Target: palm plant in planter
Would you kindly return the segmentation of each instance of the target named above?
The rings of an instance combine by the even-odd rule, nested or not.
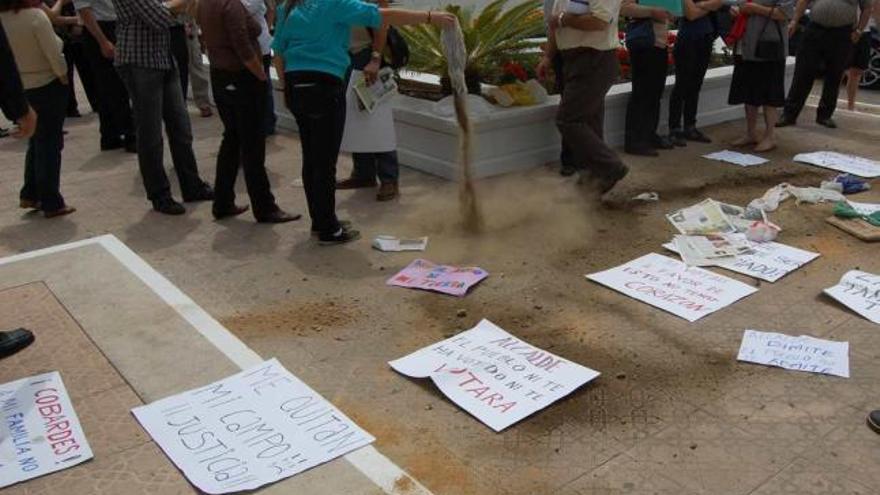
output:
[[[535,39],[545,35],[541,0],[527,0],[506,10],[509,0],[495,0],[475,15],[472,9],[466,9],[456,5],[446,5],[445,10],[457,16],[462,29],[467,55],[465,74],[469,93],[480,94],[480,82],[487,82],[500,75],[504,65],[512,61],[530,64],[534,62],[540,41]],[[440,30],[434,26],[418,25],[402,28],[401,32],[410,47],[410,58],[407,69],[441,76],[441,88],[445,94],[451,94],[445,57],[443,53]]]

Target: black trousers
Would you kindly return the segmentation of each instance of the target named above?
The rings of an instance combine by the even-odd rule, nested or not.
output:
[[[563,93],[565,86],[565,79],[563,58],[560,52],[558,50],[553,59],[553,68],[555,75],[555,83],[557,92],[561,95]],[[561,144],[560,163],[563,168],[572,168],[576,166],[571,150],[563,136],[561,139]]]
[[[286,74],[285,80],[288,96],[287,101],[298,125],[302,150],[302,177],[313,229],[321,233],[332,233],[337,231],[340,227],[335,211],[335,186],[336,166],[344,129],[346,110],[345,90],[342,80],[324,73],[308,72],[292,72]]]
[[[75,91],[75,82],[74,71],[77,71],[88,101],[93,111],[98,111],[98,93],[91,67],[86,56],[84,46],[82,40],[69,40],[64,42],[63,51],[68,68],[67,70],[68,86],[68,99],[67,110],[69,114],[74,113],[78,110],[78,104]]]
[[[247,70],[229,71],[212,68],[210,72],[213,93],[218,112],[224,126],[223,136],[218,154],[215,181],[215,209],[224,210],[234,205],[235,199],[234,188],[239,168],[243,169],[245,181],[254,216],[259,220],[278,210],[265,167],[265,144],[266,82],[258,79]]]
[[[657,137],[657,128],[659,123],[661,102],[667,74],[667,49],[653,46],[629,50],[630,54],[632,82],[632,92],[627,106],[625,130],[625,142],[627,147],[652,147]]]
[[[710,62],[715,35],[711,35],[697,39],[685,39],[679,38],[674,47],[675,71],[676,81],[670,98],[669,117],[668,123],[670,131],[682,129],[682,118],[685,128],[695,127],[701,88]]]
[[[85,32],[83,43],[84,50],[93,74],[96,88],[99,93],[98,102],[99,124],[102,144],[111,144],[123,138],[133,141],[135,137],[131,106],[128,93],[113,65],[113,60],[105,58],[102,54],[98,43],[90,33]],[[107,39],[115,44],[116,40],[116,23],[100,21],[98,23]]]
[[[186,29],[184,25],[174,25],[169,29],[172,57],[177,65],[182,93],[184,100],[186,100],[187,96],[189,81],[189,48],[187,42]]]
[[[817,120],[830,119],[836,108],[841,78],[848,65],[849,58],[854,46],[850,38],[851,26],[839,28],[827,28],[815,23],[810,23],[805,32],[796,56],[796,64],[792,83],[785,104],[784,115],[788,118],[796,120],[803,108],[815,81],[824,67],[824,76],[822,96],[817,110]]]
[[[25,91],[26,98],[38,116],[35,134],[29,139],[25,162],[24,184],[20,192],[20,199],[40,202],[42,211],[49,212],[59,210],[65,206],[65,202],[60,192],[61,151],[63,147],[63,126],[67,105],[68,89],[57,79],[46,85]]]

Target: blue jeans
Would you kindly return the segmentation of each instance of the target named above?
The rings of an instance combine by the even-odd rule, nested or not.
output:
[[[66,113],[68,97],[68,88],[57,79],[46,85],[25,91],[26,98],[38,116],[35,134],[29,139],[25,162],[24,185],[20,192],[20,199],[29,201],[40,202],[42,210],[46,212],[56,211],[66,206],[60,190],[61,151],[63,147],[63,125]]]
[[[267,75],[267,79],[266,83],[267,87],[266,95],[265,126],[265,133],[267,136],[275,134],[277,119],[275,112],[274,97],[274,89],[270,74],[270,68],[272,64],[272,59],[271,55],[263,55],[263,61],[264,69]]]
[[[352,153],[353,163],[353,168],[352,177],[360,179],[364,179],[371,180],[378,176],[380,182],[397,182],[399,175],[399,164],[396,150],[389,152],[359,153]]]

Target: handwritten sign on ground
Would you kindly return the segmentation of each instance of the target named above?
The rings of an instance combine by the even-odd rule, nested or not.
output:
[[[725,162],[744,167],[757,166],[768,162],[768,160],[759,156],[726,150],[721,151],[705,155],[702,156],[704,158],[712,160]]]
[[[518,339],[487,320],[482,320],[476,327],[389,363],[397,372],[415,378],[431,378],[440,390],[455,403],[496,431],[500,431],[559,400],[598,376],[598,372],[567,360]]]
[[[386,282],[388,285],[434,291],[461,297],[465,295],[471,287],[477,284],[488,276],[488,272],[476,267],[459,267],[444,265],[438,265],[422,259],[417,259]]]
[[[754,288],[731,278],[725,277],[697,267],[690,267],[680,261],[654,253],[652,253],[615,268],[586,276],[591,280],[692,322],[721,309],[755,292]]]
[[[825,290],[825,293],[851,309],[865,318],[880,325],[880,276],[857,270],[846,272],[839,284]]]
[[[794,157],[794,161],[808,164],[852,174],[868,178],[880,177],[880,162],[866,158],[834,152],[826,151],[799,154]]]
[[[57,371],[34,376],[0,385],[0,484],[0,488],[71,467],[91,459],[93,455],[60,375]]]
[[[778,333],[763,332],[754,330],[746,330],[744,334],[737,360],[778,367],[791,370],[833,375],[849,378],[849,342],[838,342],[819,339],[809,336],[791,336]]]
[[[136,418],[173,462],[198,489],[211,494],[227,493],[253,489],[289,477],[371,443],[374,439],[318,394],[284,368],[275,358],[252,368],[206,386],[163,399],[131,410]]]
[[[723,258],[712,260],[712,265],[773,283],[819,257],[818,253],[803,250],[784,244],[773,242],[765,243],[752,243],[752,252],[735,256],[731,258]],[[679,252],[673,243],[664,244],[664,248],[674,252]]]

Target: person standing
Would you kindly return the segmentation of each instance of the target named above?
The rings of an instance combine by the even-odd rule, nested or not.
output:
[[[0,21],[6,34],[16,65],[20,71],[27,100],[39,116],[33,136],[29,139],[25,162],[24,184],[20,192],[20,207],[41,210],[47,219],[73,213],[76,209],[66,204],[60,190],[61,151],[63,147],[63,126],[67,105],[67,67],[62,50],[63,44],[56,34],[48,16],[30,0],[0,0]]]
[[[350,177],[337,182],[336,189],[375,188],[377,176],[380,184],[376,199],[380,201],[389,201],[399,196],[399,164],[396,149],[396,136],[393,120],[393,109],[387,102],[378,106],[371,113],[361,109],[358,96],[354,91],[354,84],[362,79],[370,86],[378,80],[378,74],[384,63],[383,54],[387,40],[388,25],[376,30],[359,27],[352,27],[349,50],[352,65],[345,78],[348,89],[346,95],[347,101],[346,120],[341,149],[352,153],[353,169]],[[386,0],[378,0],[379,7],[387,7]]]
[[[172,162],[178,178],[184,202],[207,201],[214,197],[211,187],[200,178],[192,145],[193,138],[189,117],[184,100],[177,66],[172,56],[170,28],[175,22],[174,13],[185,9],[187,0],[171,0],[164,4],[157,0],[113,0],[119,17],[118,40],[115,62],[117,69],[131,96],[135,112],[138,162],[147,196],[156,212],[171,215],[185,214],[185,207],[173,199],[164,166],[163,121],[168,139]]]
[[[872,30],[877,28],[876,18],[880,17],[880,0],[875,0],[872,4],[872,14],[865,29],[862,33],[852,52],[849,63],[849,67],[846,72],[847,104],[847,109],[854,112],[859,85],[864,72],[868,69],[871,57],[871,44]]]
[[[136,139],[129,96],[125,87],[114,67],[117,16],[112,0],[73,0],[75,8],[82,21],[85,28],[83,43],[83,49],[94,77],[95,85],[99,95],[97,99],[101,150],[110,150],[122,148],[129,152],[136,152]]]
[[[276,70],[285,85],[285,99],[295,118],[299,129],[303,162],[302,175],[313,231],[317,235],[320,244],[339,244],[353,241],[360,237],[360,233],[349,228],[337,218],[335,210],[335,183],[336,167],[345,121],[346,106],[343,79],[351,62],[348,52],[351,28],[356,25],[379,29],[383,23],[391,25],[430,23],[439,26],[455,26],[456,16],[446,12],[421,12],[397,9],[380,9],[377,5],[354,0],[285,0],[277,9],[274,49]]]
[[[277,119],[275,114],[274,93],[274,88],[270,77],[269,76],[272,63],[271,47],[272,43],[272,38],[269,28],[269,17],[272,16],[274,3],[270,0],[241,0],[248,12],[261,29],[259,38],[259,42],[264,69],[267,76],[266,84],[265,107],[266,105],[264,126],[266,136],[274,135],[276,131],[276,125]]]
[[[70,0],[44,0],[45,5],[57,11],[57,16],[52,20],[57,34],[63,41],[63,51],[68,68],[67,78],[68,82],[68,100],[67,117],[81,117],[75,89],[75,78],[74,71],[78,72],[86,96],[93,111],[98,111],[97,94],[91,69],[85,56],[82,43],[83,33],[82,21],[77,15],[74,7]]]
[[[778,109],[784,105],[785,65],[789,42],[786,29],[788,20],[793,14],[793,2],[781,2],[777,0],[752,0],[740,5],[741,15],[748,15],[745,33],[735,46],[735,62],[728,103],[732,105],[745,105],[745,110],[747,127],[745,136],[734,142],[734,146],[753,146],[756,152],[766,152],[775,148],[774,128],[778,115]],[[757,133],[757,122],[759,111],[762,107],[766,128],[762,136]]]
[[[566,177],[574,175],[577,170],[572,162],[572,157],[570,148],[563,138],[561,138],[560,149],[560,175]],[[554,83],[556,92],[561,95],[564,90],[564,69],[561,54],[557,51],[553,58]],[[549,24],[553,16],[555,0],[543,0],[543,11],[545,28],[549,41],[550,33],[550,29]]]
[[[582,182],[588,180],[601,195],[611,190],[615,184],[627,175],[628,169],[616,154],[604,141],[605,96],[619,76],[619,64],[616,53],[619,42],[617,25],[621,0],[594,0],[590,2],[590,13],[579,15],[567,13],[569,0],[557,0],[550,24],[551,34],[548,40],[548,46],[537,68],[538,77],[543,79],[552,65],[553,58],[559,50],[562,56],[565,76],[565,90],[562,94],[557,116],[557,124],[564,139],[570,147],[574,166],[587,169],[587,176],[581,175]]]
[[[817,109],[816,122],[825,127],[833,129],[838,126],[832,117],[836,108],[841,81],[852,51],[865,29],[872,12],[870,0],[815,0],[811,3],[807,0],[799,0],[789,26],[789,36],[793,35],[809,3],[810,7],[810,19],[797,52],[794,75],[785,104],[783,116],[775,126],[784,127],[795,125],[817,77],[824,72],[822,95]]]
[[[625,131],[625,151],[629,154],[647,156],[658,156],[658,149],[671,150],[674,146],[669,137],[658,135],[657,130],[660,118],[660,108],[668,70],[668,27],[671,15],[667,10],[639,5],[637,0],[622,0],[621,14],[630,18],[627,27],[626,42],[631,64],[632,92],[627,105]]]
[[[668,122],[671,141],[678,146],[685,146],[687,141],[710,143],[711,139],[696,127],[700,93],[711,58],[715,40],[718,35],[714,18],[716,11],[723,7],[723,0],[704,0],[697,2],[693,0],[684,0],[685,17],[681,19],[673,52],[675,68],[675,83],[670,97]]]
[[[298,220],[302,215],[289,215],[278,207],[275,201],[265,167],[265,86],[268,76],[263,65],[259,40],[261,27],[250,15],[241,0],[200,0],[197,15],[209,57],[212,87],[219,114],[224,126],[224,132],[217,159],[213,215],[217,220],[242,214],[249,208],[236,205],[234,187],[239,168],[243,169],[248,192],[256,221],[263,223],[280,223]]]

